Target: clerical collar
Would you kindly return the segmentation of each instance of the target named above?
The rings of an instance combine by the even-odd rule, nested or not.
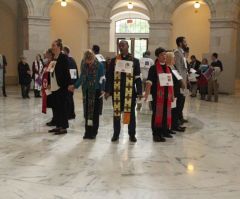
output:
[[[165,63],[161,63],[160,61],[160,65],[162,65],[162,66],[167,64]]]

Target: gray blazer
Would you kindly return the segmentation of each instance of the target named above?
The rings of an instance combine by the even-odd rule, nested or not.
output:
[[[187,76],[188,72],[186,66],[185,68],[184,55],[181,49],[179,48],[174,51],[175,57],[175,64],[176,68],[181,76],[182,76],[184,82],[187,83]]]

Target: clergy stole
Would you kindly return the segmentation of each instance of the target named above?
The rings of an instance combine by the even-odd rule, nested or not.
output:
[[[125,92],[124,107],[123,123],[126,124],[130,124],[131,107],[132,103],[133,81],[133,70],[132,73],[126,73],[126,81]],[[113,101],[114,105],[114,117],[119,117],[120,120],[121,114],[121,72],[115,71],[114,74],[114,97]],[[121,54],[116,57],[116,64],[118,60],[122,60]],[[132,57],[131,58],[129,61],[133,61]]]
[[[84,109],[84,113],[86,113],[86,109],[88,111],[87,118],[85,118],[87,121],[87,125],[89,126],[93,126],[93,122],[94,110],[95,102],[96,86],[98,79],[98,73],[99,63],[100,62],[96,61],[91,65],[93,66],[89,66],[82,62],[81,67],[82,78],[83,85],[82,83],[83,101]]]
[[[48,77],[49,73],[47,69],[49,68],[47,67],[46,67],[43,73],[42,80],[42,113],[46,114],[47,112],[47,95],[46,91],[47,93],[48,83]]]
[[[154,123],[156,128],[160,128],[163,127],[163,117],[166,117],[166,116],[163,115],[164,106],[165,94],[164,86],[161,86],[159,79],[158,77],[158,80],[157,88],[156,105],[156,110],[155,123]],[[167,106],[167,127],[170,128],[171,126],[172,121],[171,114],[171,107],[173,95],[173,86],[168,86],[168,91]],[[157,73],[157,77],[160,74],[164,73],[163,68],[160,64],[159,60],[157,60],[156,65]],[[171,74],[170,68],[167,65],[166,68],[166,73]]]

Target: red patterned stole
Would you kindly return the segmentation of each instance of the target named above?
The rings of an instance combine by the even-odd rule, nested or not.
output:
[[[43,73],[42,80],[42,113],[45,113],[46,115],[47,111],[47,97],[46,90],[48,86],[48,78],[49,72],[47,71],[48,67],[49,66],[46,66]]]
[[[165,95],[164,86],[161,86],[159,80],[159,74],[165,73],[164,72],[162,67],[160,64],[159,60],[157,60],[156,65],[157,74],[158,78],[157,90],[156,103],[156,110],[155,123],[155,127],[161,128],[162,126],[163,128],[163,117],[164,101]],[[173,94],[173,86],[168,86],[168,91],[167,110],[167,127],[170,128],[171,126],[172,121],[171,114],[171,106]],[[171,74],[170,68],[167,65],[166,68],[166,73]]]

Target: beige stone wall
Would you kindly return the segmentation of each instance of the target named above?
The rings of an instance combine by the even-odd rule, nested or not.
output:
[[[207,5],[203,4],[200,8],[196,14],[195,10],[191,2],[189,4],[188,2],[183,4],[175,10],[175,11],[172,18],[173,28],[172,27],[173,32],[172,47],[176,48],[176,44],[175,39],[179,36],[185,36],[187,39],[188,45],[190,48],[190,55],[195,54],[200,61],[201,61],[202,57],[202,54],[205,53],[209,52],[210,38],[210,26],[209,19],[211,18],[210,11]]]
[[[88,17],[86,12],[82,6],[78,4],[70,4],[66,7],[65,8],[61,7],[59,3],[55,3],[52,7],[50,13],[51,20],[50,24],[51,36],[51,41],[56,40],[54,39],[61,38],[63,41],[63,43],[71,48],[71,52],[72,56],[77,60],[75,61],[79,64],[81,59],[84,51],[88,48],[89,48],[88,43],[88,25],[87,23]]]
[[[18,48],[17,41],[17,11],[16,4],[18,4],[14,1],[11,1],[12,4],[4,4],[8,2],[7,1],[5,2],[1,2],[0,5],[0,24],[2,24],[0,30],[0,41],[1,39],[0,46],[0,53],[5,55],[7,59],[8,64],[7,69],[7,75],[6,73],[7,79],[7,83],[12,83],[16,81],[17,71],[16,69],[17,67]]]

